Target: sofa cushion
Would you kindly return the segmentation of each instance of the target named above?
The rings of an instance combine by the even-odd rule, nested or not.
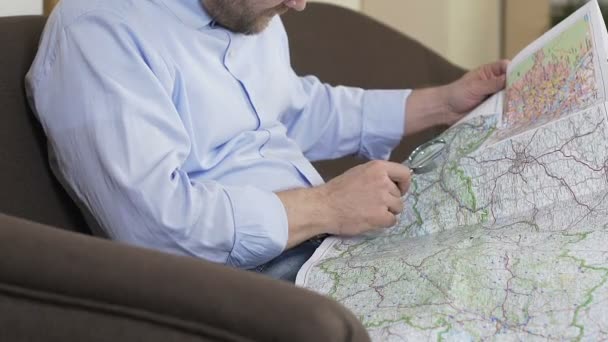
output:
[[[40,16],[30,16],[28,17],[0,17],[0,77],[0,212],[9,214],[66,229],[88,232],[81,215],[77,208],[53,176],[48,165],[45,135],[30,109],[26,99],[24,87],[24,78],[34,57],[40,36],[46,19]]]

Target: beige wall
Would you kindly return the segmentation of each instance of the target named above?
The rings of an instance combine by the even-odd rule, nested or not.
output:
[[[469,68],[504,57],[511,58],[524,47],[542,34],[549,28],[550,16],[550,0],[381,0],[361,0],[362,11],[413,37],[458,65]],[[504,19],[504,34],[501,26]],[[504,1],[505,11],[501,8]]]
[[[364,0],[362,6],[363,11],[418,40],[458,65],[469,68],[497,59],[500,55],[500,0],[427,0],[421,1],[405,0]]]
[[[550,28],[550,0],[507,0],[506,5],[506,19],[505,56],[510,59],[530,43],[540,36]]]
[[[449,54],[448,41],[448,11],[444,9],[444,5],[441,0],[407,1],[383,0],[368,0],[363,3],[363,12],[397,29],[422,42],[443,55]]]
[[[38,14],[42,14],[42,0],[0,0],[0,16],[26,15]]]
[[[468,68],[472,68],[482,64],[492,62],[500,58],[501,50],[501,14],[500,1],[496,0],[450,0],[448,8],[449,13],[448,34],[448,57],[458,64]]]
[[[319,2],[323,2],[336,4],[341,6],[346,7],[353,9],[358,10],[361,8],[361,0],[314,0],[312,1]]]
[[[44,13],[45,15],[49,15],[53,8],[59,1],[60,0],[43,0],[44,8]]]

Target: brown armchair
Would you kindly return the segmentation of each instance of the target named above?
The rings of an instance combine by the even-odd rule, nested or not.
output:
[[[92,237],[79,211],[51,174],[48,165],[45,136],[29,109],[24,93],[23,78],[34,56],[45,17],[0,17],[0,121],[0,221],[0,341],[187,341],[227,340],[234,341],[367,341],[368,337],[363,327],[352,314],[336,302],[283,282],[272,280],[251,272],[237,270],[191,258],[174,256]],[[313,73],[330,82],[363,86],[391,88],[442,83],[459,76],[461,71],[418,44],[376,22],[351,11],[328,5],[311,4],[305,13],[284,17],[290,35],[295,68],[302,73]],[[340,162],[320,165],[328,177],[351,164]]]

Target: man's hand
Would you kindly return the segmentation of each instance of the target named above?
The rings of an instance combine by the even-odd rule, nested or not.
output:
[[[384,161],[373,161],[353,168],[342,175],[321,186],[311,189],[302,189],[283,192],[277,194],[282,201],[286,209],[289,222],[289,234],[288,249],[316,235],[325,233],[348,236],[357,235],[374,229],[392,227],[396,222],[396,217],[403,209],[401,198],[409,189],[411,172],[408,168],[400,164]]]
[[[451,125],[455,123],[491,95],[505,88],[508,60],[502,60],[491,64],[484,65],[467,73],[459,79],[447,85],[438,87],[414,90],[407,101],[406,114],[406,125],[405,129],[406,135],[418,132],[430,127],[438,125]]]
[[[501,90],[505,87],[508,63],[507,59],[490,64],[487,64],[467,73],[460,79],[448,85],[447,105],[449,113],[452,117],[447,124],[452,124],[461,118],[462,115],[470,111],[480,104],[489,96]]]
[[[324,193],[325,201],[333,217],[333,222],[328,233],[350,236],[360,234],[374,229],[392,227],[396,222],[396,215],[400,214],[404,208],[401,198],[407,191],[410,185],[411,171],[403,165],[391,162],[381,161],[373,161],[366,164],[355,167],[321,187]]]

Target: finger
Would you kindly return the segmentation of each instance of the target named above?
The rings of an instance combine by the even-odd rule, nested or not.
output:
[[[506,74],[508,68],[509,62],[509,60],[504,59],[506,60],[501,60],[491,64],[487,65],[487,66],[489,70],[493,76],[501,76]]]
[[[396,215],[388,211],[387,210],[383,216],[382,215],[381,222],[381,227],[385,228],[389,228],[394,226],[397,224],[397,220]]]
[[[403,211],[404,207],[403,203],[400,198],[395,198],[391,200],[388,207],[388,211],[392,213],[393,215],[397,215],[401,213]]]
[[[481,96],[485,96],[493,94],[505,88],[506,82],[506,74],[501,76],[485,80],[479,80],[475,81],[475,93]]]
[[[406,193],[409,188],[411,177],[411,170],[407,167],[401,164],[392,162],[386,162],[386,169],[388,177],[394,182],[396,183],[399,188],[402,196]]]
[[[402,196],[401,191],[398,185],[398,183],[394,182],[391,180],[389,180],[390,184],[389,183],[389,188],[388,190],[390,194],[394,197],[399,198]]]
[[[497,92],[505,88],[506,84],[506,75],[503,75],[495,79],[494,80],[493,88],[494,92]]]
[[[400,193],[400,196],[398,197],[404,196],[408,191],[411,183],[409,179],[407,182],[397,182],[396,184],[399,189]]]

